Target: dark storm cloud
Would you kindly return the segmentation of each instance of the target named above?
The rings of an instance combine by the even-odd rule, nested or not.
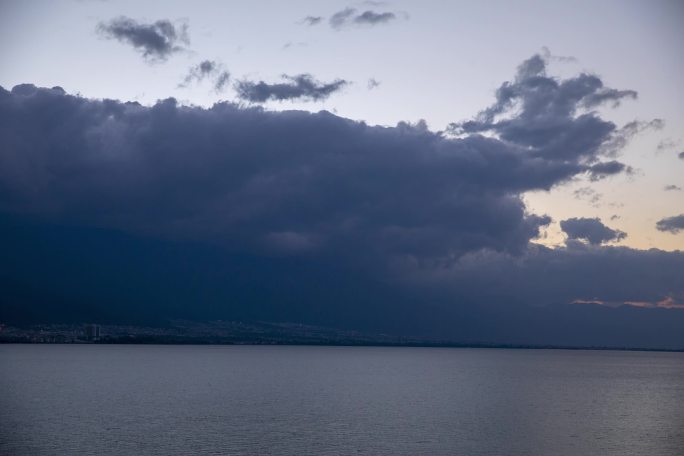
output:
[[[565,232],[569,240],[585,240],[594,245],[599,245],[611,241],[620,241],[626,237],[626,233],[618,230],[614,230],[606,226],[597,218],[571,218],[560,222],[561,229]]]
[[[589,240],[568,242],[565,248],[546,249],[531,242],[551,220],[545,215],[528,213],[521,194],[549,188],[585,174],[614,150],[620,128],[586,109],[582,91],[584,75],[560,81],[543,75],[544,61],[535,57],[522,65],[516,79],[499,90],[497,106],[510,88],[511,106],[484,110],[468,134],[465,123],[453,128],[458,137],[430,131],[425,123],[372,126],[324,112],[273,111],[221,102],[208,109],[181,105],[171,98],[151,106],[68,95],[61,88],[40,88],[27,84],[0,90],[0,248],[13,259],[0,263],[0,281],[15,276],[29,291],[50,285],[66,296],[88,289],[88,302],[123,312],[199,318],[249,318],[274,321],[347,322],[412,331],[469,339],[560,343],[555,330],[566,328],[568,319],[578,317],[575,335],[580,338],[596,320],[571,302],[592,301],[601,309],[624,303],[646,307],[675,307],[684,297],[684,253],[644,251],[595,245],[625,235],[598,222],[564,221],[569,237]],[[601,101],[612,107],[616,94],[597,83]],[[605,328],[615,334],[614,321],[604,315],[605,325],[596,330],[598,345]],[[658,222],[666,229],[677,231],[675,217]],[[48,226],[30,239],[26,225]],[[630,341],[634,328],[625,328],[622,340]],[[543,306],[555,327],[540,318]],[[11,235],[8,219],[21,220]],[[560,313],[561,304],[572,308]]]
[[[679,233],[680,231],[684,231],[684,214],[680,214],[680,215],[664,218],[660,220],[656,223],[656,227],[659,231],[668,232],[675,234]]]
[[[2,214],[0,218],[0,243],[4,261],[0,262],[0,319],[7,323],[23,321],[28,323],[96,321],[118,323],[163,322],[167,319],[289,321],[342,328],[470,342],[632,347],[684,348],[684,312],[676,308],[684,303],[684,253],[575,245],[565,249],[549,249],[531,244],[520,256],[480,249],[433,268],[407,258],[394,266],[395,275],[380,281],[344,265],[300,257],[231,255],[223,249],[191,243],[160,241],[147,236],[133,237],[120,233],[65,224],[37,224],[29,218],[22,222]]]
[[[353,258],[356,262],[372,257],[383,264],[392,255],[412,255],[423,258],[450,255],[484,247],[520,251],[549,218],[527,214],[517,191],[548,183],[534,175],[544,172],[543,165],[526,157],[526,152],[480,136],[449,141],[423,127],[404,124],[394,128],[373,127],[326,113],[271,112],[221,103],[210,109],[178,106],[174,99],[161,101],[151,108],[111,100],[97,101],[67,95],[60,91],[24,85],[1,94],[2,142],[0,161],[0,210],[16,213],[30,213],[120,229],[222,243],[232,248],[297,253],[321,252]]]
[[[273,112],[220,102],[210,109],[179,105],[171,98],[150,107],[110,100],[94,100],[68,95],[59,90],[24,85],[0,93],[0,211],[39,214],[57,220],[65,219],[130,231],[221,243],[231,248],[296,254],[340,256],[357,263],[372,261],[385,266],[398,256],[410,256],[420,260],[453,258],[478,248],[520,253],[551,219],[542,215],[528,214],[520,196],[523,192],[549,188],[586,172],[585,161],[598,159],[603,142],[610,141],[614,125],[599,118],[597,114],[572,116],[572,103],[582,103],[583,97],[565,97],[564,107],[554,118],[553,133],[563,138],[562,142],[549,138],[531,143],[518,134],[517,142],[473,134],[453,139],[428,130],[426,125],[402,123],[392,128],[371,126],[323,112]],[[285,84],[240,83],[241,98],[253,101],[307,97],[318,100],[338,89],[342,83],[320,84],[307,77],[295,77]],[[549,124],[546,116],[530,115],[531,106],[500,121],[511,125],[524,123],[526,131],[542,132]],[[515,84],[527,87],[539,78],[532,59],[522,67]],[[544,79],[544,83],[566,88],[571,82]]]
[[[197,65],[190,68],[188,73],[179,87],[187,87],[192,84],[201,82],[208,79],[212,81],[215,91],[219,92],[225,89],[230,79],[230,73],[223,68],[222,64],[215,61],[208,60],[204,60]]]
[[[177,26],[167,20],[159,20],[153,23],[142,23],[130,18],[122,16],[106,22],[100,22],[97,27],[97,31],[105,37],[116,39],[131,45],[142,54],[145,59],[152,61],[162,61],[167,59],[170,55],[184,49],[180,44],[188,44],[187,24]]]
[[[315,101],[324,100],[334,93],[340,91],[350,83],[342,79],[338,79],[329,83],[323,83],[316,80],[310,75],[306,74],[291,76],[283,75],[283,78],[289,82],[269,84],[263,81],[256,82],[245,80],[237,82],[235,87],[239,98],[246,101],[258,103],[274,100],[274,101],[295,100],[310,100]]]
[[[355,8],[348,7],[335,13],[330,17],[329,21],[331,28],[339,29],[353,25],[369,25],[371,26],[386,23],[396,19],[397,15],[392,12],[376,12],[371,10],[367,10],[359,13]]]
[[[679,191],[683,190],[679,186],[672,184],[668,184],[670,185],[665,185],[664,188],[665,191]]]

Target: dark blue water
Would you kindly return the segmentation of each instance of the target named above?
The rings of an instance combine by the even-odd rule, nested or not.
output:
[[[191,455],[195,454],[268,455],[684,455],[684,353],[586,351],[404,348],[197,346],[0,345],[0,455]]]

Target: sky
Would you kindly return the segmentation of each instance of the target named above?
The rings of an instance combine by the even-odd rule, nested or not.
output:
[[[0,214],[5,221],[5,244],[14,253],[0,271],[16,293],[5,302],[6,315],[17,316],[22,298],[40,305],[55,294],[66,302],[105,301],[96,290],[111,287],[112,276],[132,277],[105,264],[125,261],[104,248],[111,236],[139,257],[163,242],[174,261],[183,262],[186,247],[202,272],[219,263],[229,271],[251,270],[241,282],[211,272],[214,296],[242,296],[245,302],[270,302],[257,317],[373,326],[375,320],[361,310],[349,310],[349,300],[371,300],[379,316],[405,309],[395,320],[397,331],[411,332],[410,319],[426,313],[470,321],[471,339],[523,340],[528,306],[544,308],[545,322],[530,340],[545,342],[548,328],[583,306],[613,310],[625,322],[634,308],[683,314],[684,288],[684,93],[681,88],[684,5],[675,1],[535,2],[267,2],[1,1],[0,6]],[[103,268],[92,281],[93,289],[78,299],[60,267],[60,253],[75,238],[86,236],[102,257],[79,257],[73,277],[88,275],[88,265]],[[347,300],[333,300],[325,312],[311,303],[329,299],[332,278],[354,291]],[[155,294],[152,278],[138,288],[148,301],[162,302],[162,292]],[[198,313],[195,317],[239,315],[239,302],[224,312]],[[421,331],[452,335],[447,329],[436,330],[437,318],[423,323]],[[199,284],[175,292],[196,301]],[[261,282],[270,290],[267,297],[247,292]],[[503,317],[520,320],[518,329],[505,328]],[[166,259],[153,255],[159,262],[147,266],[159,274]],[[293,289],[281,282],[285,270],[292,272]],[[189,273],[181,268],[167,274],[181,278]],[[320,283],[315,294],[303,284]],[[130,289],[117,302],[134,299]],[[224,257],[207,259],[200,250]]]

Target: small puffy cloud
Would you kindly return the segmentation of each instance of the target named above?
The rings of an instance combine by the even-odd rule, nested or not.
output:
[[[656,153],[661,153],[676,148],[679,143],[670,138],[667,138],[660,141],[659,142],[656,148]]]
[[[187,29],[187,24],[175,25],[168,20],[161,20],[151,23],[142,23],[124,16],[120,16],[107,22],[100,22],[97,27],[97,31],[104,37],[129,44],[141,53],[147,61],[164,61],[171,55],[184,49],[180,44],[189,44]]]
[[[669,232],[673,234],[677,234],[681,231],[684,231],[684,214],[680,214],[680,215],[664,218],[658,221],[656,225],[657,230],[665,232]]]
[[[356,11],[354,8],[346,8],[337,12],[330,17],[329,22],[332,28],[339,28],[345,25],[351,21]]]
[[[607,162],[601,162],[590,166],[587,171],[589,173],[589,177],[591,181],[597,181],[609,176],[614,175],[620,173],[624,171],[631,174],[634,170],[630,167],[620,162],[616,161],[609,161]]]
[[[668,184],[670,185],[665,185],[664,188],[665,191],[679,191],[683,190],[679,186],[672,184]]]
[[[214,88],[217,92],[223,91],[230,79],[230,73],[223,68],[223,65],[215,61],[209,60],[204,60],[195,66],[191,67],[188,73],[181,84],[178,86],[184,88],[194,83],[200,83],[207,79],[212,80]]]
[[[569,240],[584,240],[593,245],[600,245],[606,242],[613,241],[620,241],[626,237],[626,233],[619,230],[614,230],[606,226],[597,218],[571,218],[560,222],[561,229],[567,236]]]
[[[317,25],[321,23],[323,19],[323,17],[319,16],[306,16],[302,21],[302,23],[311,26]]]
[[[395,14],[391,12],[387,12],[379,13],[369,10],[362,13],[354,18],[354,22],[358,24],[368,24],[373,25],[388,22],[396,18]]]
[[[235,86],[237,91],[238,97],[243,100],[256,103],[263,103],[267,101],[304,100],[319,101],[327,98],[334,93],[339,91],[349,84],[347,80],[340,79],[327,83],[323,83],[316,80],[309,74],[302,74],[293,76],[283,75],[283,78],[289,82],[269,84],[263,81],[255,82],[246,80],[238,81]]]
[[[367,86],[368,90],[371,90],[377,88],[379,85],[380,87],[381,82],[376,80],[375,78],[370,78],[369,80],[368,78]]]
[[[575,199],[580,200],[585,200],[595,207],[598,207],[599,203],[602,199],[603,195],[590,187],[586,186],[578,189],[573,192]]]
[[[335,29],[339,29],[353,25],[367,25],[372,26],[387,23],[397,18],[397,14],[392,12],[378,12],[371,10],[367,10],[359,13],[355,8],[348,7],[335,13],[330,17],[329,22],[330,26]]]
[[[292,49],[290,48],[297,47],[302,47],[307,46],[307,43],[305,42],[297,42],[287,41],[282,47],[283,50]]]
[[[223,90],[227,85],[230,79],[230,73],[227,71],[221,71],[216,77],[214,81],[214,87],[217,92]]]

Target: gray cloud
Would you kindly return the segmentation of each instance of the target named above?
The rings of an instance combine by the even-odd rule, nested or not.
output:
[[[323,19],[323,17],[319,16],[306,16],[302,21],[302,23],[307,24],[305,25],[312,26],[317,25],[321,23]]]
[[[612,160],[614,161],[602,162],[589,166],[587,170],[591,181],[597,181],[609,176],[617,174],[623,172],[632,173],[634,169],[620,162]]]
[[[370,24],[372,25],[389,22],[390,21],[396,19],[396,15],[391,12],[387,12],[379,13],[369,10],[362,13],[354,18],[354,22],[358,24]]]
[[[596,191],[590,187],[581,187],[573,192],[574,197],[579,200],[585,200],[589,202],[592,206],[597,207],[603,196],[602,194]]]
[[[142,53],[143,57],[149,61],[165,61],[170,55],[184,49],[180,44],[189,44],[187,29],[187,23],[177,26],[167,20],[159,20],[153,23],[142,23],[130,18],[122,16],[106,22],[100,22],[97,27],[97,31],[105,37],[130,44],[137,50]]]
[[[563,63],[577,63],[577,58],[570,56],[563,56],[553,55],[548,47],[543,46],[541,50],[541,54],[544,60],[549,61],[555,61]]]
[[[481,112],[474,120],[450,124],[448,133],[455,135],[470,135],[480,133],[493,133],[504,142],[528,149],[530,155],[554,164],[562,169],[569,165],[583,167],[594,177],[604,176],[622,166],[616,162],[605,164],[594,164],[600,157],[613,155],[624,147],[628,139],[649,126],[660,125],[661,121],[657,120],[646,124],[631,122],[619,130],[614,123],[601,119],[595,111],[584,112],[584,108],[591,108],[604,104],[616,106],[623,98],[636,98],[636,92],[629,90],[616,90],[605,87],[598,76],[585,74],[561,81],[546,75],[546,62],[541,56],[537,55],[520,64],[515,81],[502,84],[496,92],[496,103]]]
[[[683,190],[679,186],[672,184],[668,184],[670,185],[665,185],[664,188],[665,191],[679,191]]]
[[[658,221],[656,225],[657,230],[665,232],[669,232],[673,234],[677,234],[681,231],[684,231],[684,214],[680,214],[680,215],[664,218]]]
[[[666,123],[661,119],[654,119],[650,121],[633,121],[626,124],[620,129],[615,131],[610,141],[606,142],[602,147],[604,155],[614,157],[620,150],[624,148],[631,139],[647,130],[659,130],[663,128]]]
[[[348,7],[333,14],[329,19],[329,23],[332,28],[339,29],[353,25],[369,25],[371,26],[386,23],[396,19],[397,15],[392,12],[376,12],[372,10],[367,10],[359,13],[355,8]]]
[[[223,68],[223,65],[215,61],[205,60],[195,66],[191,67],[188,73],[179,87],[187,87],[194,83],[200,83],[207,79],[212,80],[213,85],[216,92],[219,92],[225,89],[230,79],[230,73]]]
[[[678,154],[678,158],[679,158],[683,160],[684,160],[684,151],[683,151]]]
[[[381,83],[375,79],[373,78],[369,78],[367,84],[367,88],[370,90],[377,88]]]
[[[282,47],[283,50],[286,50],[295,47],[302,47],[307,46],[307,43],[305,42],[290,42],[292,41],[285,43]]]
[[[660,141],[659,142],[656,148],[656,153],[661,153],[675,148],[678,144],[678,142],[676,142],[670,138],[667,138]]]
[[[329,22],[332,28],[339,28],[347,24],[351,21],[353,21],[353,18],[356,12],[355,8],[346,8],[342,10],[335,13],[330,17]]]
[[[618,230],[614,230],[606,226],[597,218],[571,218],[560,222],[561,228],[568,237],[568,240],[585,240],[594,245],[599,245],[611,241],[620,241],[626,237],[626,233]]]
[[[311,75],[305,74],[292,76],[284,75],[282,77],[290,82],[268,84],[263,81],[256,82],[245,80],[236,82],[236,89],[239,98],[251,102],[262,103],[271,100],[279,101],[300,99],[301,100],[310,100],[315,101],[324,100],[334,93],[339,91],[349,84],[349,82],[341,79],[328,83],[323,83],[315,80]]]
[[[227,85],[230,80],[230,74],[229,72],[224,70],[219,72],[214,81],[214,87],[217,92],[223,90]]]

